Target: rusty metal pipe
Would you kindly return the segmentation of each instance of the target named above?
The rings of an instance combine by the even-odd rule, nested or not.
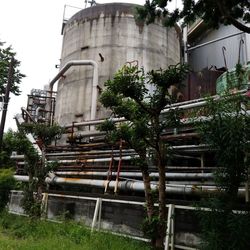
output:
[[[60,160],[56,162],[61,163],[67,164],[83,162],[85,163],[85,162],[89,163],[100,162],[110,162],[111,158],[98,158],[96,159],[86,159],[80,160],[82,159],[70,160]],[[122,160],[130,160],[138,157],[136,154],[134,157],[130,156],[126,156],[122,157]],[[115,158],[113,159],[118,161],[121,158],[117,157],[113,157]],[[48,163],[51,163],[55,161],[53,161],[48,161]]]
[[[66,185],[84,185],[103,188],[107,185],[107,180],[94,180],[90,179],[68,178],[63,178],[55,176],[52,172],[48,176],[45,181],[49,184]],[[188,185],[173,185],[167,184],[166,187],[166,192],[170,194],[173,193],[173,194],[188,195],[198,195],[202,193],[203,192],[215,192],[219,190],[214,186],[208,186],[202,185],[198,186]],[[144,190],[144,185],[142,181],[126,180],[128,181],[120,181],[118,184],[118,188],[119,190],[128,191],[134,191],[143,192]],[[109,188],[114,188],[117,182],[113,181],[108,182]],[[243,196],[245,192],[245,188],[240,188],[238,194],[241,196]],[[151,183],[151,189],[154,190],[158,188],[158,184]]]

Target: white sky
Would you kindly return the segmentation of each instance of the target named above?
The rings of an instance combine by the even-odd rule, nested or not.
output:
[[[13,118],[15,114],[20,113],[20,107],[26,107],[27,96],[32,88],[43,89],[44,84],[48,84],[51,79],[56,75],[58,71],[54,66],[59,63],[59,59],[61,54],[62,40],[61,31],[63,15],[64,5],[69,5],[84,8],[85,4],[85,0],[21,0],[0,0],[0,41],[6,42],[6,45],[12,45],[14,51],[17,53],[16,58],[21,62],[20,71],[26,75],[22,82],[21,86],[22,94],[18,97],[11,95],[5,127],[6,132],[8,128],[17,129]],[[97,3],[124,2],[144,4],[145,0],[97,0]],[[70,15],[69,8],[65,15]]]

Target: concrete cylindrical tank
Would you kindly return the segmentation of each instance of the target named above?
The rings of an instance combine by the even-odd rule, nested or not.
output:
[[[113,3],[111,4],[103,4],[84,9],[75,14],[67,23],[63,30],[63,40],[61,60],[61,67],[71,60],[95,60],[98,64],[98,71],[99,77],[98,86],[102,89],[105,81],[112,78],[115,72],[127,62],[138,60],[139,66],[143,66],[146,71],[153,69],[164,68],[180,61],[180,54],[179,31],[177,28],[166,28],[159,22],[148,25],[136,22],[134,16],[136,5],[124,3]],[[78,122],[90,119],[93,70],[92,66],[74,66],[69,69],[60,80],[58,85],[55,115],[55,120],[61,125],[70,124],[73,120]],[[107,115],[106,111],[99,105],[97,105],[96,118],[102,118]]]

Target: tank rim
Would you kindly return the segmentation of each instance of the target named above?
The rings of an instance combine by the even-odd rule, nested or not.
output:
[[[90,7],[83,9],[78,12],[71,17],[67,22],[67,24],[69,24],[75,21],[79,21],[85,19],[91,20],[92,19],[97,19],[99,18],[101,13],[105,13],[107,16],[114,15],[118,12],[116,11],[123,13],[133,14],[134,9],[132,8],[137,6],[141,6],[143,5],[128,3],[120,3],[114,2],[116,3],[108,3],[100,4]]]

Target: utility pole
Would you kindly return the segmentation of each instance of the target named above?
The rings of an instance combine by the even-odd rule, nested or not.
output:
[[[9,97],[11,85],[13,83],[14,65],[14,57],[12,57],[10,63],[8,75],[8,79],[6,89],[5,91],[4,102],[2,114],[0,128],[0,153],[2,150],[2,146],[3,136],[5,124],[7,112],[8,105],[9,99]]]

